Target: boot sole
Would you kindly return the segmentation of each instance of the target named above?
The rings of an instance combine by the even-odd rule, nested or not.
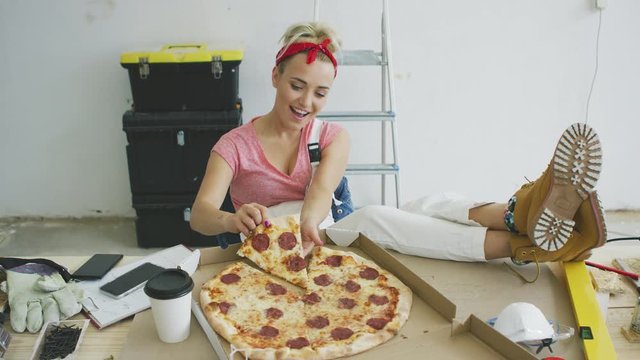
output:
[[[548,251],[556,251],[563,247],[568,240],[575,224],[573,218],[581,203],[588,198],[596,185],[599,177],[602,161],[602,155],[599,137],[594,130],[585,124],[575,123],[564,131],[556,147],[552,162],[553,175],[549,191],[529,232],[530,238],[542,249]]]

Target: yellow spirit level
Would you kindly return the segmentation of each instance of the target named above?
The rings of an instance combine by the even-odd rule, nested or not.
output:
[[[573,306],[576,322],[578,335],[582,339],[585,358],[589,360],[599,360],[603,359],[612,360],[618,359],[603,316],[601,313],[598,301],[585,265],[584,261],[577,262],[563,262],[562,264],[565,272],[567,284]]]

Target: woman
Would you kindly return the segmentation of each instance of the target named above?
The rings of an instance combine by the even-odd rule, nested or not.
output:
[[[273,207],[291,205],[286,212],[299,212],[303,247],[306,255],[315,245],[323,245],[318,235],[318,229],[330,212],[333,194],[340,183],[347,163],[349,148],[349,138],[347,132],[336,123],[321,123],[319,139],[321,161],[316,170],[312,171],[307,145],[316,121],[315,116],[324,108],[337,72],[337,64],[333,54],[340,47],[334,31],[325,25],[317,23],[302,23],[291,26],[282,37],[283,46],[276,56],[276,63],[272,71],[272,83],[276,91],[275,101],[271,111],[224,135],[213,147],[204,178],[192,209],[191,228],[208,236],[225,232],[240,233],[246,236],[258,225],[268,218]],[[228,189],[236,212],[232,213],[219,210]]]

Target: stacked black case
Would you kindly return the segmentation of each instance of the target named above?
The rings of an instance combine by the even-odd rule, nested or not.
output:
[[[161,71],[163,64],[151,64],[151,72],[143,78],[127,64],[122,64],[129,72],[134,98],[134,106],[123,114],[123,127],[128,143],[126,148],[133,207],[137,214],[136,223],[137,242],[140,247],[166,247],[182,244],[189,246],[223,246],[241,241],[238,235],[229,233],[213,236],[206,236],[191,230],[189,222],[191,209],[205,172],[211,149],[223,134],[241,125],[242,121],[242,106],[237,94],[238,62],[224,62],[222,75],[217,74],[214,80],[211,76],[211,64],[193,63],[174,65],[171,72]],[[187,83],[191,84],[190,90],[186,91],[184,86],[177,86],[187,93],[196,92],[200,95],[168,101],[165,96],[177,94],[176,79],[182,75]],[[221,209],[230,212],[234,210],[228,194]],[[137,107],[135,101],[144,101]],[[230,102],[230,97],[236,100]]]
[[[211,149],[220,137],[225,133],[241,124],[241,108],[225,111],[204,111],[143,113],[131,111],[125,112],[123,116],[123,129],[126,133],[128,144],[126,149],[133,206],[136,211],[136,230],[139,247],[165,247],[180,244],[191,246],[214,246],[240,242],[237,234],[223,234],[216,236],[205,236],[190,229],[189,223],[191,207],[202,181]],[[233,207],[228,195],[222,206],[222,210],[233,212]]]

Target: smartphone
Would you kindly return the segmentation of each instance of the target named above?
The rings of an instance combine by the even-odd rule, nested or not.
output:
[[[95,254],[72,274],[72,278],[83,280],[93,280],[100,279],[110,270],[123,258],[123,254]]]
[[[142,287],[146,281],[163,270],[165,269],[151,263],[144,263],[100,287],[101,291],[110,296],[117,299],[121,298]]]

